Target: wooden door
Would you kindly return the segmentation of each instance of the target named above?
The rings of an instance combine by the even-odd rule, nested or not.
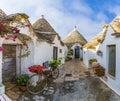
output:
[[[12,45],[4,44],[3,47],[3,59],[2,70],[2,74],[3,82],[9,82],[13,81],[14,78],[16,74],[16,45]]]
[[[108,56],[108,73],[111,75],[115,77],[116,71],[116,46],[115,45],[112,45],[108,46],[109,51]]]
[[[57,59],[58,57],[58,48],[57,47],[53,47],[53,59]]]

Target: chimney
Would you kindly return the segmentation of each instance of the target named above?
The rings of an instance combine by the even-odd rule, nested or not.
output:
[[[41,15],[41,18],[44,19],[44,15]]]
[[[108,27],[108,24],[104,24],[103,27],[103,31],[106,31]]]

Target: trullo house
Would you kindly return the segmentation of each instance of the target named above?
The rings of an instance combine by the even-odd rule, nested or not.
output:
[[[120,54],[119,56],[120,50],[120,43],[119,45],[120,41],[120,15],[119,15],[114,19],[113,20],[113,21],[107,25],[104,25],[103,27],[103,31],[100,33],[91,41],[84,46],[84,50],[83,59],[84,63],[88,66],[86,67],[90,67],[88,60],[93,58],[97,59],[98,63],[104,67],[105,69],[105,76],[100,79],[105,83],[118,94],[120,95],[120,61],[119,63],[120,59]],[[100,51],[101,55],[98,54]]]
[[[66,45],[68,49],[68,53],[69,51],[73,51],[72,54],[73,52],[72,57],[73,59],[78,58],[82,58],[83,56],[83,50],[82,49],[83,45],[84,45],[88,42],[86,40],[80,33],[77,29],[76,25],[75,27],[63,40],[63,41]]]
[[[63,57],[61,61],[63,63],[64,63],[65,47],[64,43],[62,42],[60,37],[58,34],[47,21],[43,16],[34,23],[33,25],[33,27],[29,21],[28,17],[29,16],[23,13],[19,13],[8,15],[6,15],[1,9],[0,12],[0,20],[3,21],[7,21],[5,20],[11,21],[11,19],[13,20],[10,24],[10,26],[15,27],[18,29],[14,31],[18,31],[20,34],[18,38],[14,37],[12,40],[5,36],[4,39],[2,35],[0,37],[0,94],[4,94],[4,86],[2,83],[6,81],[10,81],[15,77],[13,76],[24,74],[28,74],[30,73],[28,69],[30,66],[35,65],[42,65],[43,63],[44,62],[49,61],[53,58],[56,59],[60,57]]]

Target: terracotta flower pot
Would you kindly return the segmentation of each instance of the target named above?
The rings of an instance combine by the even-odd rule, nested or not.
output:
[[[97,76],[104,76],[104,73],[102,72],[100,73],[96,73]]]
[[[19,87],[21,91],[27,91],[27,87],[25,86],[21,86]]]

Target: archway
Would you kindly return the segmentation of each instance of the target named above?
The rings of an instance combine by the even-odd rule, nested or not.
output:
[[[80,56],[80,47],[78,46],[76,46],[74,50],[75,50],[75,55],[74,53],[75,57],[75,58],[79,58]]]

